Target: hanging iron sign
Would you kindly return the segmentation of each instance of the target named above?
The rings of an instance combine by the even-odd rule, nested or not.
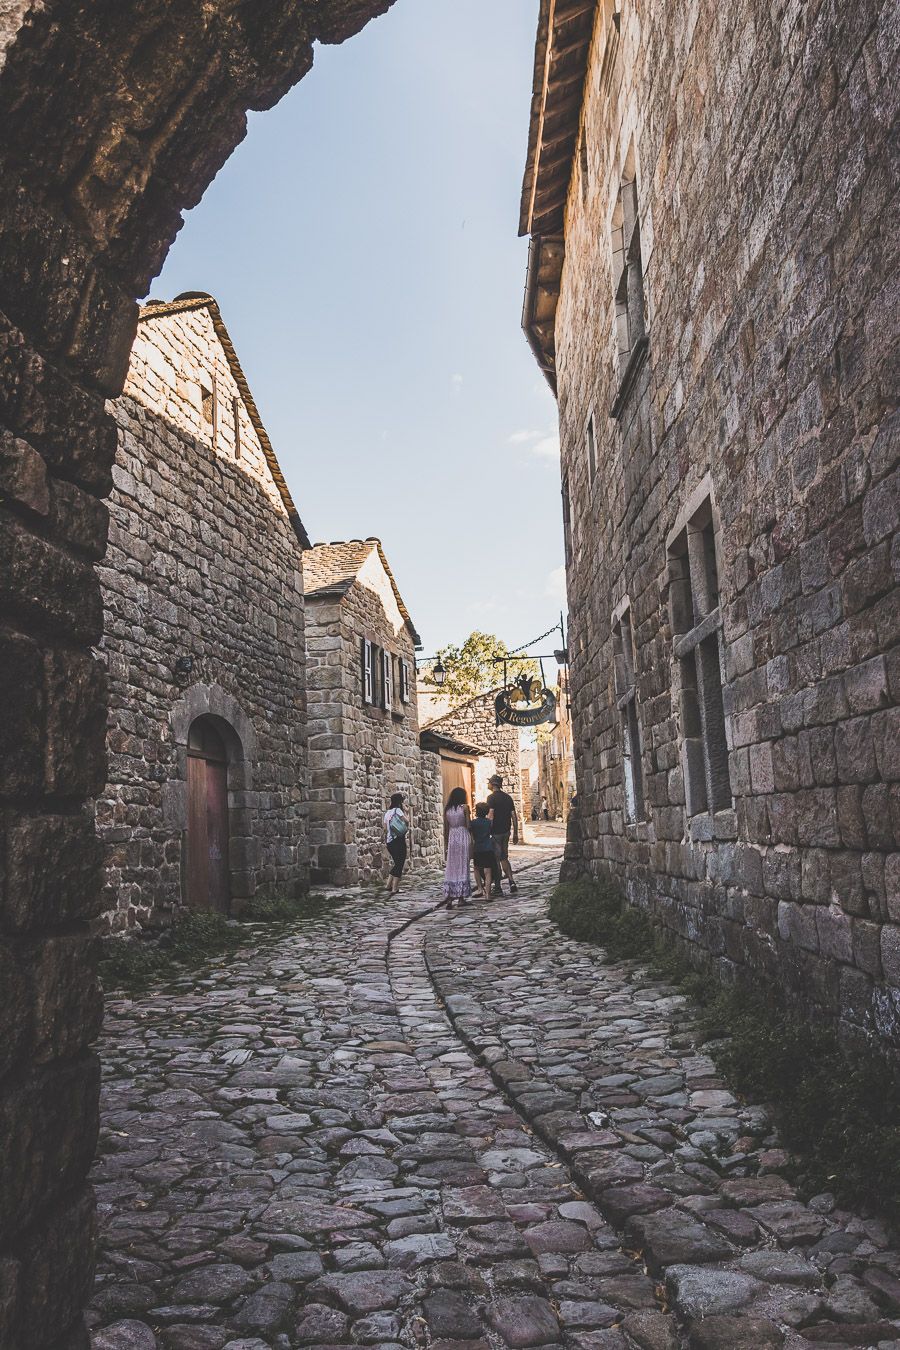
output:
[[[540,679],[524,674],[497,694],[495,700],[495,710],[497,722],[519,727],[536,726],[543,723],[556,721],[556,696],[552,690],[545,687]]]

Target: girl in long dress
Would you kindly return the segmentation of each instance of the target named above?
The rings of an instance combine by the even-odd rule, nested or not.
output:
[[[453,789],[449,795],[444,815],[444,832],[446,852],[446,861],[443,891],[448,910],[455,902],[468,905],[471,892],[470,869],[470,839],[469,826],[470,814],[466,792],[462,787]]]

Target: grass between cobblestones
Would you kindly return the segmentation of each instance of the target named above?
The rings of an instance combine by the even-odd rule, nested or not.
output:
[[[771,1104],[784,1145],[794,1154],[793,1178],[807,1195],[830,1190],[842,1206],[870,1208],[900,1225],[900,1076],[877,1052],[854,1051],[852,1060],[843,1053],[833,1032],[810,1025],[751,988],[726,988],[710,974],[693,971],[673,950],[642,912],[628,905],[615,881],[583,879],[558,885],[550,898],[549,916],[567,936],[602,946],[612,960],[634,959],[649,963],[654,972],[672,982],[698,1004],[700,1033],[725,1080],[743,1097]]]
[[[248,945],[248,924],[267,924],[274,930],[279,926],[313,921],[341,902],[340,898],[303,895],[292,899],[280,897],[250,900],[238,922],[212,911],[190,911],[179,914],[169,929],[154,937],[108,938],[102,944],[99,972],[105,990],[137,994],[193,969],[197,969],[214,960],[230,961],[240,948]]]

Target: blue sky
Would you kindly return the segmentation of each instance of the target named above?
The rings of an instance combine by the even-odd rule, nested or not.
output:
[[[445,642],[461,642],[473,628],[496,632],[514,647],[550,626],[562,606],[562,548],[556,407],[519,328],[528,245],[517,237],[519,193],[526,146],[537,0],[399,0],[391,10],[342,47],[318,47],[312,72],[272,111],[251,115],[249,133],[186,222],[150,294],[167,300],[183,290],[209,290],[220,306],[303,521],[314,541],[379,534],[428,655]]]

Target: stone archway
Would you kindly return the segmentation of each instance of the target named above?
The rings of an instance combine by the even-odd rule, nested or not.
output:
[[[256,881],[253,827],[258,804],[254,784],[254,765],[257,759],[257,737],[251,721],[235,698],[218,685],[196,684],[186,691],[171,712],[169,720],[175,751],[175,775],[166,786],[164,802],[164,821],[182,837],[182,901],[192,907],[206,907],[198,902],[196,886],[192,895],[190,880],[192,843],[191,834],[191,759],[197,747],[191,745],[192,731],[206,723],[222,743],[226,766],[225,781],[228,844],[227,859],[229,909],[240,909],[241,901],[254,893]]]
[[[90,966],[88,928],[100,900],[100,859],[90,802],[104,786],[106,694],[103,671],[90,650],[101,635],[102,610],[95,564],[104,553],[116,428],[103,403],[121,391],[137,318],[136,300],[159,269],[187,207],[193,206],[246,130],[246,110],[272,106],[310,68],[314,41],[342,42],[393,0],[274,0],[264,7],[251,3],[137,0],[14,0],[0,9],[0,452],[0,686],[5,714],[0,731],[0,885],[0,1009],[6,1034],[0,1054],[0,1346],[26,1350],[74,1350],[87,1344],[79,1313],[91,1281],[95,1207],[85,1179],[97,1138],[98,1067],[89,1046],[96,1033],[96,982]]]

